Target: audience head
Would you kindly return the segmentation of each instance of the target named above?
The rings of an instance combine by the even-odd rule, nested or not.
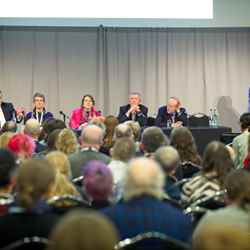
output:
[[[111,150],[111,154],[113,159],[118,160],[125,162],[127,162],[133,158],[135,156],[136,152],[136,146],[133,140],[128,138],[123,138],[116,140],[116,141],[112,149]]]
[[[79,211],[81,210],[71,212],[64,217],[57,225],[54,229],[51,235],[50,240],[52,242],[49,246],[48,250],[78,250],[82,249],[87,250],[113,250],[115,245],[118,243],[118,235],[115,228],[108,219],[99,213],[87,211]]]
[[[154,156],[155,160],[159,163],[163,170],[167,175],[170,175],[175,172],[180,162],[180,158],[177,150],[171,146],[165,146],[160,148],[155,152]]]
[[[35,206],[38,201],[47,199],[50,193],[55,181],[56,172],[54,168],[50,164],[47,160],[43,159],[31,159],[26,161],[18,168],[16,184],[17,200],[20,206],[27,209],[31,209]]]
[[[67,156],[63,153],[59,151],[52,151],[46,155],[46,159],[48,160],[51,165],[52,166],[57,170],[63,175],[67,177],[69,179],[71,179],[72,176],[71,173],[70,163]]]
[[[38,92],[34,94],[33,97],[33,101],[34,109],[37,110],[41,111],[45,109],[45,98],[44,94],[38,93]]]
[[[169,142],[167,137],[160,128],[156,127],[149,127],[145,129],[142,134],[141,145],[142,150],[146,153],[150,153],[149,154],[153,153],[159,148],[163,146],[165,146],[169,144]]]
[[[57,130],[53,130],[49,135],[47,139],[47,150],[48,152],[52,151],[57,150],[56,145],[57,140],[60,132],[61,132],[61,129],[55,129]]]
[[[129,99],[129,104],[132,106],[138,106],[141,102],[141,97],[140,93],[136,92],[132,92],[131,94],[130,92]]]
[[[127,174],[125,178],[124,189],[124,200],[128,200],[145,195],[152,196],[159,199],[163,198],[164,192],[163,193],[164,179],[164,174],[160,167],[154,160],[147,158],[136,158],[130,162],[128,167]]]
[[[106,117],[104,123],[106,128],[105,133],[104,140],[104,144],[108,146],[112,146],[114,140],[113,136],[114,138],[114,132],[116,127],[119,123],[118,119],[114,116],[111,115]]]
[[[92,110],[90,109],[95,105],[95,101],[93,96],[88,94],[86,95],[84,95],[82,99],[82,104],[81,102],[82,107],[83,107],[88,110]]]
[[[42,126],[42,139],[43,139],[47,142],[49,136],[54,130],[58,129],[62,129],[66,128],[66,126],[64,122],[62,120],[58,119],[51,118],[51,119],[44,121],[43,125]]]
[[[95,125],[89,125],[85,127],[84,127],[82,131],[80,140],[81,142],[81,146],[84,147],[95,147],[98,151],[100,147],[103,143],[103,138],[104,134],[102,129]]]
[[[14,185],[14,180],[16,169],[16,160],[14,155],[9,151],[5,149],[0,149],[0,190],[6,190],[7,192],[11,192]]]
[[[104,117],[100,116],[96,117],[95,117],[90,120],[89,125],[95,125],[101,128],[105,134],[106,128],[106,127],[104,123]]]
[[[247,171],[243,169],[238,169],[230,172],[227,176],[225,180],[225,188],[227,191],[226,195],[227,197],[227,202],[230,203],[235,203],[244,209],[250,206],[250,173]]]
[[[107,165],[100,161],[94,160],[89,162],[84,166],[83,170],[83,174],[84,178],[83,181],[83,185],[87,194],[90,199],[97,201],[108,200],[112,193],[113,183],[113,177],[111,171],[107,166]]]
[[[127,125],[123,123],[121,124],[120,124],[115,128],[114,139],[116,140],[122,138],[129,138],[134,139],[133,136],[133,130]]]
[[[201,163],[201,159],[199,155],[198,154],[196,144],[193,136],[191,132],[188,128],[184,127],[179,127],[181,128],[175,128],[171,133],[170,138],[171,144],[173,147],[177,149],[178,153],[179,153],[181,162],[191,162],[195,164],[200,165]]]
[[[22,133],[18,133],[11,137],[8,144],[8,149],[14,153],[20,160],[23,160],[31,157],[34,152],[35,148],[35,144],[32,138],[29,136]]]
[[[48,198],[53,198],[51,197],[60,196],[58,197],[65,195],[80,196],[80,194],[77,190],[76,188],[63,173],[62,175],[57,169],[56,171],[56,175],[55,180],[48,194]],[[70,201],[69,203],[65,201],[66,202],[61,202],[67,206],[66,204],[70,204]]]
[[[9,141],[10,140],[13,135],[14,137],[14,133],[10,132],[6,132],[0,135],[0,149],[8,149],[8,145]]]
[[[17,132],[17,124],[13,121],[6,121],[3,126],[1,130],[1,134],[2,134],[6,132],[10,132],[15,133]]]
[[[177,111],[180,107],[181,104],[179,99],[176,97],[172,97],[168,100],[167,105],[167,109],[169,113],[173,113]]]
[[[140,136],[141,128],[138,122],[130,121],[126,121],[124,124],[128,125],[132,130],[134,139],[136,142],[140,140]]]
[[[35,139],[38,139],[41,132],[41,130],[39,122],[35,119],[29,119],[26,123],[25,122],[24,133],[28,135],[29,136],[30,136]]]
[[[216,225],[212,224],[214,225],[210,225],[204,226],[204,227],[194,239],[193,241],[192,248],[194,250],[250,250],[250,245],[249,232],[246,231],[240,228],[230,226],[222,225]]]
[[[226,175],[234,168],[234,165],[229,153],[225,145],[219,142],[215,141],[210,143],[209,143],[205,150],[203,158],[202,171],[205,174],[210,173],[214,173],[218,179],[220,183],[220,185],[223,185],[225,180]]]
[[[241,129],[242,131],[249,130],[250,128],[250,113],[243,113],[240,117],[240,121]]]
[[[66,129],[62,129],[59,133],[56,142],[56,146],[57,150],[58,150],[66,154],[67,155],[74,153],[77,149],[78,145],[77,139],[75,134],[71,129],[65,128]]]

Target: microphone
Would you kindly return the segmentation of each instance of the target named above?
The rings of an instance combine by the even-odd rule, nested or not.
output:
[[[62,110],[59,111],[60,115],[61,115],[66,118],[69,119],[69,115],[68,117]]]

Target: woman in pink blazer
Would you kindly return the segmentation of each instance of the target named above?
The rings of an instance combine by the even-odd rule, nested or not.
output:
[[[96,117],[101,116],[101,115],[100,111],[97,111],[94,105],[95,105],[95,101],[92,95],[84,95],[82,99],[82,103],[81,107],[77,108],[72,111],[69,124],[70,128],[74,129],[78,129],[79,127],[88,123],[92,118]]]

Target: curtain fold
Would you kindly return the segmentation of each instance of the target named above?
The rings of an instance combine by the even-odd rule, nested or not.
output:
[[[33,29],[0,29],[0,87],[4,94],[5,99],[11,101],[17,106],[24,106],[26,110],[32,109],[32,96],[34,92],[43,92],[46,96],[47,108],[58,117],[60,109],[69,114],[73,108],[79,106],[83,95],[89,93],[95,97],[98,109],[102,111],[104,115],[111,114],[117,115],[119,106],[127,103],[128,94],[133,91],[142,93],[143,103],[148,106],[150,115],[156,115],[159,106],[164,105],[170,96],[177,96],[190,113],[202,112],[207,113],[211,107],[217,107],[220,114],[221,124],[231,126],[237,131],[237,121],[239,114],[247,110],[247,94],[250,83],[250,29],[206,29],[128,29],[99,27],[90,29]]]

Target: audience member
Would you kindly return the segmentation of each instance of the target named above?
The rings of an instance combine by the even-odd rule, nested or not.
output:
[[[14,134],[15,133],[10,132],[6,132],[0,135],[0,149],[8,149],[8,145],[9,141]]]
[[[105,217],[98,213],[86,211],[73,211],[64,217],[58,224],[53,231],[50,238],[51,245],[50,243],[48,250],[109,250],[113,250],[115,245],[118,243],[118,238],[116,230],[112,224]]]
[[[58,135],[56,142],[56,146],[57,150],[58,150],[66,154],[67,155],[69,155],[76,152],[78,148],[78,144],[77,139],[75,134],[71,129],[65,128],[66,129],[62,129]]]
[[[164,187],[164,175],[159,165],[154,160],[146,158],[139,158],[131,161],[128,167],[127,175],[124,186],[124,203],[117,204],[112,207],[104,209],[102,212],[110,218],[118,229],[121,239],[129,238],[141,233],[150,232],[157,232],[162,233],[179,240],[186,242],[190,239],[192,232],[192,228],[191,219],[183,214],[180,210],[166,202],[160,201],[164,196],[163,185]]]
[[[24,134],[28,135],[29,136],[34,139],[35,145],[35,153],[38,153],[45,150],[46,148],[46,146],[44,144],[40,143],[38,139],[40,135],[41,131],[40,125],[38,121],[36,119],[30,118],[25,124],[24,130]]]
[[[141,144],[140,146],[146,157],[151,157],[152,154],[159,148],[163,146],[165,146],[169,144],[168,138],[167,137],[160,128],[156,127],[149,127],[145,129],[142,134]]]
[[[83,129],[82,132],[80,140],[81,148],[81,150],[69,156],[73,178],[75,178],[81,176],[81,170],[82,168],[88,161],[93,160],[99,160],[107,164],[110,162],[110,158],[104,154],[99,152],[99,150],[103,142],[103,138],[104,134],[101,128],[100,128],[95,125],[89,125]]]
[[[112,195],[113,179],[112,173],[105,163],[101,162],[102,161],[92,160],[94,161],[89,161],[85,166],[83,170],[83,177],[84,175],[83,184],[84,192],[91,205],[92,208],[99,209],[106,207],[110,205],[110,201],[109,201]]]
[[[183,193],[182,198],[183,202],[190,204],[201,198],[208,197],[213,197],[217,191],[219,191],[223,189],[224,184],[226,176],[234,167],[232,160],[228,151],[225,145],[219,142],[210,142],[206,148],[204,154],[202,168],[201,173],[195,176],[188,182],[183,186]]]
[[[58,220],[58,216],[52,213],[49,206],[45,202],[54,184],[55,178],[55,171],[46,160],[31,159],[24,162],[18,169],[16,183],[16,198],[17,206],[11,207],[10,206],[9,213],[1,217],[0,224],[0,233],[5,236],[0,239],[0,247],[2,247],[13,242],[24,238],[25,237],[31,237],[35,236],[40,237],[47,238],[51,230],[57,221]]]
[[[116,140],[120,138],[127,138],[134,139],[133,135],[133,131],[130,126],[127,125],[123,123],[116,126],[114,134],[114,139]]]

